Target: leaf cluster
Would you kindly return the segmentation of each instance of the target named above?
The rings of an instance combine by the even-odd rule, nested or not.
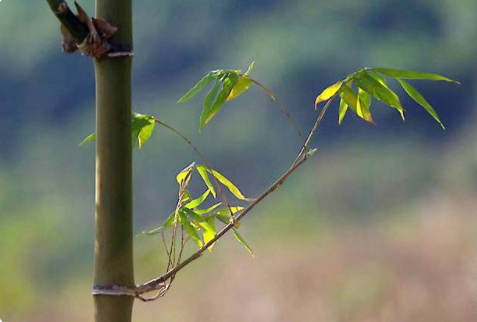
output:
[[[234,220],[233,215],[245,208],[239,205],[224,205],[223,201],[218,201],[219,194],[214,184],[215,181],[227,189],[235,197],[241,201],[249,201],[241,191],[233,182],[217,171],[206,166],[197,164],[194,162],[185,168],[177,174],[176,179],[180,189],[185,192],[180,199],[177,209],[171,213],[161,226],[155,229],[142,232],[145,235],[153,235],[161,233],[178,225],[185,231],[189,238],[193,240],[200,249],[217,235],[217,221],[224,224],[227,224]],[[192,198],[192,194],[187,188],[194,173],[199,175],[203,183],[207,188],[201,195],[196,198]],[[237,221],[234,227],[234,236],[252,255],[253,253],[250,247],[238,231],[239,226]],[[208,206],[204,206],[209,199],[213,199],[213,203]],[[214,243],[207,249],[212,250]]]
[[[321,103],[326,102],[338,96],[340,97],[338,121],[340,125],[349,109],[361,118],[370,123],[375,123],[370,109],[371,103],[373,98],[397,110],[400,114],[403,120],[405,111],[400,100],[398,95],[389,87],[385,78],[390,78],[396,80],[410,97],[427,111],[440,125],[444,130],[445,128],[437,113],[418,90],[405,80],[421,80],[444,81],[458,83],[458,82],[449,78],[436,74],[415,71],[383,68],[364,68],[347,76],[344,80],[341,80],[328,87],[318,95],[315,101],[315,109]]]

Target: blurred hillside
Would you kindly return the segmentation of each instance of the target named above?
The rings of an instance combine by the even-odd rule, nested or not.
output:
[[[342,127],[337,126],[337,112],[332,110],[313,144],[320,148],[318,155],[241,226],[258,254],[276,254],[280,249],[268,243],[279,240],[290,245],[285,252],[305,259],[303,245],[313,243],[313,253],[333,253],[334,247],[321,242],[322,235],[344,241],[336,247],[354,247],[345,236],[355,230],[379,235],[386,224],[397,229],[403,225],[411,225],[404,237],[413,242],[397,251],[411,263],[422,245],[433,246],[443,227],[431,237],[422,234],[413,218],[444,212],[444,224],[456,222],[465,227],[470,214],[474,214],[477,195],[477,122],[476,106],[477,2],[470,0],[420,0],[250,1],[187,0],[171,1],[135,0],[134,110],[157,116],[185,132],[209,158],[213,166],[233,179],[250,196],[254,196],[289,165],[300,143],[287,122],[263,93],[255,88],[226,108],[200,136],[198,132],[201,99],[176,108],[175,102],[203,73],[216,68],[246,68],[251,61],[257,61],[253,76],[273,89],[287,106],[302,128],[310,128],[313,117],[312,99],[327,85],[362,66],[381,66],[431,71],[461,80],[462,86],[427,82],[415,84],[437,110],[449,130],[444,132],[422,109],[407,99],[403,102],[408,113],[404,124],[395,112],[376,103],[373,109],[378,126],[370,126],[349,115]],[[94,146],[78,147],[77,143],[94,130],[94,82],[92,61],[78,55],[62,55],[60,47],[59,23],[54,19],[45,1],[23,1],[5,0],[0,3],[0,113],[0,260],[0,299],[0,319],[23,321],[27,315],[40,317],[38,321],[66,320],[64,312],[57,312],[42,300],[44,290],[56,289],[60,294],[82,290],[81,306],[88,305],[93,246],[94,188]],[[155,227],[175,205],[174,174],[196,158],[187,146],[160,127],[143,150],[135,152],[135,232]],[[242,250],[227,243],[196,267],[206,277],[208,264],[232,266]],[[163,261],[157,240],[137,238],[138,267],[153,261],[157,267]],[[461,261],[476,253],[475,240],[470,232],[451,232],[466,244]],[[450,276],[458,269],[449,263],[461,244],[439,259]],[[267,270],[265,261],[246,261],[247,269]],[[142,281],[158,271],[150,266],[138,270]],[[92,14],[95,1],[85,0],[80,3]],[[319,256],[317,262],[326,266],[330,259]],[[451,315],[448,321],[469,321]],[[445,289],[436,278],[432,287]],[[270,297],[271,308],[281,303]],[[421,265],[440,265],[432,259]],[[141,322],[154,320],[153,316],[143,316]],[[379,249],[378,261],[388,252]],[[221,315],[211,316],[212,320],[226,320]],[[281,321],[267,316],[261,321]],[[174,299],[182,298],[178,287]],[[304,315],[303,322],[316,320]],[[342,302],[339,289],[337,306]],[[400,284],[400,272],[394,282]],[[425,284],[423,294],[430,291]]]

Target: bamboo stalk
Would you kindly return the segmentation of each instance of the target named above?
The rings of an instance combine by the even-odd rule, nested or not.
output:
[[[133,252],[132,187],[131,107],[131,77],[132,57],[117,57],[95,60],[96,86],[96,117],[97,137],[96,160],[96,216],[94,283],[97,286],[113,286],[134,287]],[[102,18],[118,27],[118,32],[114,37],[114,41],[132,48],[132,19],[131,0],[96,0],[96,16]],[[134,298],[129,296],[103,296],[95,296],[95,322],[130,322]]]

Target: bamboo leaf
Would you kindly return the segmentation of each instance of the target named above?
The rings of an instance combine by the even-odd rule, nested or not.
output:
[[[191,223],[187,217],[183,212],[179,211],[179,219],[181,224],[185,231],[192,239],[198,246],[200,248],[203,244],[201,239],[197,230]]]
[[[371,95],[365,91],[360,88],[358,88],[357,110],[357,114],[364,119],[369,122],[374,124],[375,123],[373,119],[370,111],[371,99]]]
[[[249,66],[247,70],[244,74],[245,76],[249,76],[251,72],[254,68],[255,64],[255,61],[253,61]]]
[[[139,149],[148,141],[152,134],[154,130],[155,126],[155,118],[151,116],[137,113],[133,112],[131,115],[131,143],[133,147],[139,142]],[[92,133],[82,141],[79,145],[81,146],[89,143],[95,141],[97,137],[96,133]]]
[[[230,192],[239,199],[242,200],[247,200],[247,199],[237,187],[228,179],[224,176],[218,172],[214,170],[208,169],[208,172],[215,176],[216,179],[226,187],[227,187]]]
[[[96,133],[93,133],[89,135],[79,144],[79,146],[83,146],[84,145],[92,142],[96,140]]]
[[[190,176],[190,174],[193,170],[195,167],[195,162],[193,162],[185,168],[180,172],[177,174],[176,179],[179,184],[185,179]]]
[[[164,222],[162,226],[159,227],[152,230],[146,231],[141,232],[140,234],[147,235],[154,235],[161,232],[166,229],[166,228],[171,227],[174,222],[175,218],[175,212],[172,212],[169,216]]]
[[[206,219],[209,229],[204,229],[203,235],[204,243],[206,244],[210,241],[215,237],[217,231],[216,230],[215,218],[214,217],[210,217]],[[212,251],[212,249],[215,245],[217,243],[213,243],[208,249],[210,251]]]
[[[341,80],[328,87],[322,92],[319,94],[315,101],[315,108],[316,110],[319,104],[328,100],[332,97],[340,90],[343,83]]]
[[[207,74],[200,80],[183,96],[178,100],[176,104],[180,104],[184,103],[188,101],[198,94],[201,91],[210,83],[216,78],[215,73],[211,72]]]
[[[143,148],[142,147],[150,138],[154,130],[155,126],[155,121],[152,121],[150,124],[145,126],[140,130],[138,138],[139,148]]]
[[[143,134],[145,141],[141,142],[144,144],[150,136],[154,127],[155,120],[154,117],[147,115],[136,113],[132,113],[131,128],[132,146],[135,146],[140,139],[140,135],[144,128],[152,125],[152,131],[151,127]]]
[[[217,95],[218,88],[214,87],[212,91],[208,94],[204,103],[204,108],[201,115],[200,120],[200,130],[202,130],[205,126],[220,110],[223,104],[227,98],[230,94],[234,86],[238,80],[238,76],[235,72],[231,72],[224,75],[222,83],[222,88]],[[215,98],[215,100],[212,99]]]
[[[236,98],[245,92],[249,89],[252,83],[252,81],[249,77],[245,76],[239,76],[239,77],[236,83],[233,87],[229,95],[226,100],[226,101],[230,101]]]
[[[238,231],[234,229],[233,232],[233,233],[236,238],[247,250],[254,258],[254,254],[251,248],[244,239],[238,232]]]
[[[339,125],[341,125],[344,118],[348,109],[348,105],[344,100],[343,98],[340,99],[339,110]]]
[[[390,89],[382,84],[374,78],[369,75],[366,71],[358,72],[354,78],[356,85],[377,99],[392,107],[396,108],[402,114],[404,110],[397,95]]]
[[[201,131],[208,121],[209,115],[211,112],[218,93],[219,93],[221,83],[219,82],[221,81],[216,81],[214,85],[207,95],[205,96],[203,104],[203,108],[200,119],[200,129]]]
[[[197,198],[185,204],[185,207],[192,209],[197,207],[201,205],[206,199],[210,193],[210,190],[206,190],[199,198]]]
[[[214,210],[221,205],[222,205],[221,201],[220,203],[215,204],[205,209],[196,209],[195,212],[202,215],[205,214],[206,214]]]
[[[366,121],[374,124],[374,122],[370,116],[370,114],[363,113],[363,108],[364,104],[359,97],[349,85],[344,85],[340,94],[341,99],[348,105],[348,107],[360,117]]]
[[[369,70],[375,71],[383,75],[395,78],[408,79],[424,80],[443,81],[458,83],[460,84],[459,82],[443,76],[441,75],[431,73],[415,71],[411,70],[404,70],[384,68],[373,68]]]
[[[197,164],[196,168],[199,174],[206,185],[211,192],[214,198],[216,198],[216,192],[212,183],[208,175],[206,166],[198,165]]]
[[[442,128],[443,129],[445,130],[445,126],[444,126],[435,110],[432,107],[417,89],[416,90],[413,86],[401,79],[397,78],[398,81],[406,92],[413,100],[419,104],[438,122]]]

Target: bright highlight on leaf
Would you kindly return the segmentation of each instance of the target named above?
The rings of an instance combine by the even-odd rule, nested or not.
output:
[[[332,97],[340,90],[343,83],[344,82],[340,80],[334,84],[325,89],[316,99],[315,102],[315,109],[317,109],[318,105],[322,102],[324,102],[328,100]]]

